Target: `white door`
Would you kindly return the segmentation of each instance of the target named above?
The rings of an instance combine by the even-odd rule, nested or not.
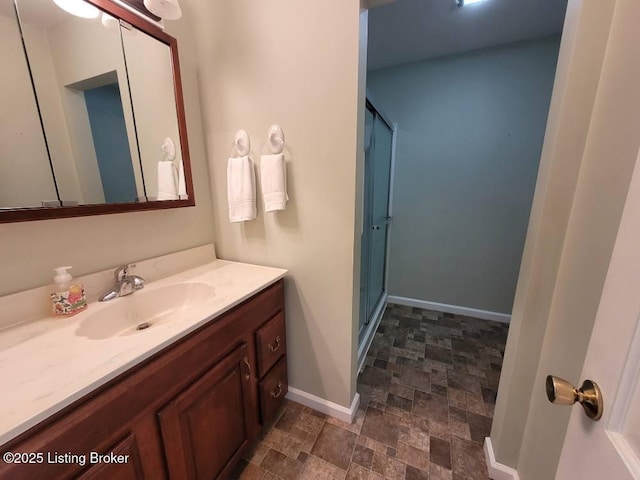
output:
[[[632,177],[606,278],[603,287],[581,377],[567,379],[579,385],[586,379],[596,382],[602,391],[604,406],[603,417],[598,421],[589,420],[580,406],[554,408],[573,408],[556,475],[556,480],[623,480],[640,479],[640,152],[638,152]],[[636,92],[640,71],[638,48],[640,40],[640,2],[636,0],[616,0],[615,7],[594,115],[608,115],[607,128],[618,129],[629,126],[626,135],[617,137],[619,143],[610,145],[608,151],[600,149],[601,161],[615,169],[618,156],[632,148],[635,154],[640,145],[640,97],[634,94],[614,95],[610,92]]]
[[[640,151],[639,153],[604,287],[580,382],[585,379],[590,379],[599,385],[603,395],[604,409],[602,418],[596,422],[587,418],[580,406],[574,406],[556,477],[557,480],[623,480],[640,479],[640,230]]]

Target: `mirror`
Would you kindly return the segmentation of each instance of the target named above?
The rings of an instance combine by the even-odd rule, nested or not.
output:
[[[175,102],[167,102],[166,99],[175,96],[173,82],[173,72],[171,66],[171,52],[169,46],[157,41],[152,37],[136,29],[122,28],[122,38],[127,60],[129,82],[136,119],[138,143],[147,197],[163,200],[174,199],[175,195],[186,195],[183,182],[177,182],[178,192],[169,192],[162,175],[168,175],[162,167],[168,162],[172,162],[176,166],[179,180],[184,177],[179,175],[182,156],[179,146],[179,137],[176,106]],[[159,166],[158,155],[163,157]],[[169,177],[175,173],[170,168]]]
[[[0,56],[4,63],[0,77],[0,89],[3,93],[0,99],[0,212],[17,207],[33,207],[40,206],[42,201],[56,199],[57,195],[34,94],[22,45],[20,32],[12,2],[3,0],[0,4]]]
[[[28,220],[34,218],[51,218],[194,205],[180,83],[176,41],[156,27],[107,0],[81,2],[90,9],[91,18],[84,18],[67,13],[50,0],[15,0],[18,21],[5,14],[9,0],[1,0],[2,37],[15,37],[12,45],[3,44],[2,48],[10,49],[18,64],[22,54],[23,69],[8,69],[13,76],[22,75],[23,81],[2,78],[2,82],[21,84],[22,89],[31,88],[31,102],[36,121],[31,118],[27,138],[35,138],[38,126],[41,140],[40,155],[20,151],[12,137],[0,152],[0,171],[11,171],[15,178],[18,174],[11,166],[11,157],[29,158],[29,175],[21,174],[24,183],[12,189],[30,192],[22,195],[0,192],[0,221]],[[3,136],[7,119],[15,138],[18,127],[13,119],[1,117]],[[37,149],[36,141],[28,143],[30,149]]]

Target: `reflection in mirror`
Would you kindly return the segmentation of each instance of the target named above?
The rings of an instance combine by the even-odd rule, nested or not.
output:
[[[26,50],[31,68],[55,176],[63,203],[94,204],[132,202],[145,195],[137,145],[134,119],[119,28],[119,22],[96,9],[94,18],[82,18],[68,13],[49,0],[16,0]]]
[[[0,75],[0,149],[0,209],[41,206],[43,202],[58,201],[57,195],[32,85],[16,19],[13,2],[9,0],[0,0],[0,57],[3,63]]]
[[[137,131],[137,136],[146,190],[149,199],[172,200],[186,197],[186,192],[177,117],[171,51],[169,46],[137,29],[122,27],[122,36]]]

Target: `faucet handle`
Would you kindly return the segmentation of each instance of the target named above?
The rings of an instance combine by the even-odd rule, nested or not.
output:
[[[114,274],[116,282],[121,282],[124,278],[128,276],[129,272],[128,273],[129,268],[133,268],[137,266],[136,265],[135,262],[131,264],[126,264],[119,267],[115,270]]]

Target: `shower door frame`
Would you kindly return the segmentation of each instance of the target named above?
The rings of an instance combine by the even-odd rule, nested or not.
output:
[[[367,92],[365,108],[374,114],[374,125],[376,115],[391,131],[391,151],[388,196],[384,264],[383,285],[382,292],[369,318],[365,319],[362,329],[358,328],[358,372],[363,367],[365,358],[385,309],[388,295],[388,269],[391,234],[393,199],[393,187],[395,174],[397,123],[392,122],[377,106],[370,93]],[[366,185],[363,189],[363,216],[361,228],[361,236],[364,236],[365,218],[369,213],[366,208],[368,200],[365,196],[366,190]],[[362,317],[366,316],[368,292],[364,302],[360,300],[360,308],[358,322],[359,328]],[[363,170],[364,182],[368,182],[368,173],[365,166]],[[370,267],[361,262],[360,270]]]

